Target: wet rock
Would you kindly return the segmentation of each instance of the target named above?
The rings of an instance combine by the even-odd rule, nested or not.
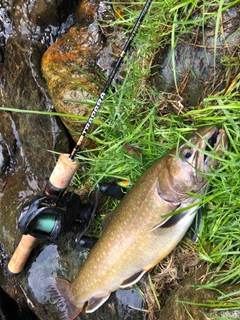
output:
[[[83,1],[80,1],[76,9],[76,13],[77,21],[81,27],[87,26],[92,23],[93,23],[95,18],[94,18],[99,7],[99,1],[93,0],[89,1],[85,0],[81,0]]]
[[[0,243],[0,281],[1,285],[0,290],[0,320],[39,320],[34,314],[28,307],[25,296],[24,295],[16,277],[9,277],[6,271],[8,259]]]
[[[4,53],[6,44],[9,37],[16,36],[24,39],[37,41],[45,45],[45,48],[54,43],[56,39],[66,32],[76,20],[74,11],[79,1],[77,0],[51,0],[47,1],[41,0],[15,0],[17,1],[9,0],[1,0],[0,13],[0,63],[2,63],[4,59]]]
[[[34,31],[33,26],[45,26],[50,24],[56,26],[57,26],[59,21],[58,10],[59,5],[63,2],[63,0],[49,1],[47,2],[43,0],[36,1],[28,0],[29,1],[16,0],[14,6],[13,11],[13,15],[17,31],[19,32],[21,36],[25,35],[27,33],[26,28],[31,35]],[[30,24],[32,21],[32,25]]]
[[[0,219],[1,223],[0,242],[0,282],[1,286],[14,301],[16,301],[18,305],[19,315],[20,319],[31,320],[37,319],[27,306],[26,299],[19,285],[16,277],[10,277],[7,271],[8,255],[11,256],[21,237],[21,235],[17,227],[18,213],[22,205],[29,199],[33,198],[36,193],[41,193],[43,189],[43,185],[37,181],[37,179],[29,169],[29,164],[26,159],[19,140],[15,125],[9,113],[1,111],[1,116],[0,129],[3,145],[5,147],[6,169],[0,176],[1,187],[0,194]],[[0,308],[0,318],[10,320],[17,319],[17,317],[13,316],[7,304],[4,299],[4,307]],[[9,297],[8,301],[12,301]]]
[[[40,43],[16,38],[9,38],[6,48],[5,70],[6,72],[6,90],[11,106],[17,109],[21,109],[39,111],[48,111],[53,109],[50,99],[48,96],[45,83],[40,70],[40,62],[43,52],[43,47]],[[56,117],[46,115],[21,113],[13,113],[12,116],[15,122],[25,156],[26,156],[33,172],[38,176],[39,180],[46,180],[49,176],[54,166],[55,156],[49,153],[48,150],[67,153],[69,149],[69,140],[65,129]]]
[[[37,177],[33,174],[29,168],[29,164],[24,155],[23,151],[18,147],[14,156],[14,162],[9,173],[7,175],[4,186],[3,193],[1,194],[0,205],[0,218],[1,224],[0,243],[3,247],[5,251],[8,255],[12,255],[21,237],[20,232],[18,228],[18,215],[23,204],[32,199],[37,194],[42,194],[45,182],[38,182]]]
[[[0,192],[2,192],[4,187],[5,181],[4,177],[7,170],[9,166],[10,162],[10,156],[8,152],[8,148],[7,146],[2,139],[1,133],[0,135]]]
[[[113,52],[116,53],[116,46],[110,45],[110,41],[107,36],[110,31],[108,27],[102,27],[96,19],[100,19],[108,21],[114,18],[111,13],[111,7],[106,5],[103,1],[82,1],[77,10],[77,15],[79,23],[75,25],[60,39],[55,42],[44,54],[42,61],[42,68],[49,90],[54,105],[57,111],[64,113],[68,113],[86,117],[90,115],[94,103],[96,103],[98,96],[105,82],[102,76],[110,73],[114,61]],[[75,132],[81,132],[85,123],[80,123],[73,119],[65,117],[63,120],[73,136]],[[84,12],[88,12],[84,19]],[[116,81],[121,81],[117,76]]]
[[[84,28],[72,27],[69,32],[60,39],[45,52],[42,62],[42,66],[45,78],[47,82],[52,101],[57,111],[63,113],[75,114],[81,116],[86,116],[90,115],[91,109],[87,104],[77,104],[70,101],[76,101],[78,100],[84,102],[85,99],[92,99],[92,95],[97,95],[99,91],[97,84],[93,81],[89,79],[89,76],[96,78],[92,73],[96,64],[91,63],[96,60],[96,56],[101,49],[101,38],[98,32],[98,28],[89,31]],[[81,126],[84,126],[68,118],[64,118],[64,121],[69,128],[70,125],[71,134],[81,131]],[[81,74],[73,64],[77,65],[83,69],[83,72],[88,74]],[[81,86],[86,90],[81,90]],[[64,100],[69,100],[69,102],[64,102]]]
[[[240,39],[239,22],[239,11],[240,5],[238,4],[222,13],[222,26],[217,38],[216,49],[216,53],[214,52],[215,30],[215,22],[210,19],[206,22],[203,33],[198,29],[194,30],[191,36],[184,35],[179,38],[178,43],[174,51],[175,66],[173,67],[172,60],[172,54],[170,46],[168,46],[158,52],[153,62],[152,75],[149,82],[159,90],[173,94],[176,90],[173,74],[173,68],[176,74],[178,88],[180,96],[183,98],[182,103],[186,107],[196,106],[208,95],[221,90],[228,86],[226,75],[226,66],[224,66],[224,57],[234,58],[238,56],[238,48]],[[193,19],[198,18],[195,15]]]
[[[21,320],[20,316],[19,315],[19,308],[16,302],[0,287],[0,315],[2,320],[10,320],[12,319],[17,320]]]
[[[22,0],[17,0],[12,7],[11,13],[14,24],[14,30],[18,36],[22,37],[20,38],[31,39],[43,43],[48,46],[54,42],[58,36],[59,36],[68,29],[75,19],[73,14],[75,6],[78,1],[74,0],[52,0],[48,1],[40,0],[30,0],[26,1]],[[64,27],[60,26],[64,23]]]
[[[52,298],[50,298],[47,287],[47,283],[44,279],[51,277],[58,277],[73,281],[81,264],[85,261],[87,254],[86,250],[79,247],[75,243],[73,235],[69,234],[62,238],[55,244],[42,243],[33,251],[24,271],[19,277],[20,282],[26,295],[30,300],[30,304],[33,310],[40,320],[44,320],[48,318],[52,320],[58,319],[57,312],[57,307]],[[134,310],[133,307],[141,309],[144,305],[141,294],[135,289],[119,290],[111,296],[109,300],[95,312],[91,314],[81,313],[81,316],[75,319],[85,320],[89,319],[94,320],[104,319],[113,320],[142,320],[146,319],[146,314],[140,311]]]
[[[2,0],[1,2],[0,11],[0,63],[2,63],[4,59],[4,52],[6,43],[8,38],[12,32],[12,23],[10,15],[10,12],[11,10],[9,1]]]
[[[14,155],[16,148],[16,138],[13,133],[12,124],[12,120],[10,116],[11,115],[6,112],[0,111],[0,116],[1,120],[0,125],[0,193],[3,192],[4,187],[7,179],[7,175],[10,170],[11,170],[14,160]]]

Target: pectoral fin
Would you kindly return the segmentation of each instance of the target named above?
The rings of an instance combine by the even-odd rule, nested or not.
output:
[[[125,288],[130,286],[134,284],[139,281],[145,272],[144,270],[140,270],[130,277],[128,279],[124,280],[120,286],[120,288]]]
[[[151,231],[155,230],[159,228],[167,228],[172,226],[178,222],[184,215],[184,212],[183,215],[180,213],[179,214],[173,215],[162,219],[159,224],[158,224],[149,231]],[[181,204],[177,204],[177,205],[172,212],[173,212],[179,208]]]
[[[165,223],[158,227],[163,228],[169,228],[173,226],[185,216],[185,213],[183,212],[181,213],[179,213],[170,217],[170,219],[168,219]]]
[[[86,309],[86,313],[91,313],[95,311],[97,309],[109,298],[110,294],[110,293],[105,296],[98,298],[93,298],[95,297],[91,298],[88,302],[88,305]]]

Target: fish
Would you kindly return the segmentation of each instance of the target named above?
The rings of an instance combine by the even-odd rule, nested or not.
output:
[[[208,184],[203,174],[211,173],[219,167],[219,157],[223,157],[228,146],[228,139],[225,130],[218,129],[214,126],[206,126],[198,129],[192,135],[152,164],[130,189],[112,213],[108,220],[101,236],[90,252],[86,260],[80,269],[74,281],[71,283],[64,279],[56,278],[49,278],[47,283],[48,291],[52,297],[57,302],[59,319],[64,320],[74,319],[85,308],[86,313],[94,312],[108,299],[111,293],[119,289],[128,287],[139,281],[144,274],[168,255],[182,239],[192,223],[197,212],[199,199],[189,194],[204,194]]]

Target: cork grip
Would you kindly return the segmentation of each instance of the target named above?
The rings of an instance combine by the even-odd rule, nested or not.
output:
[[[68,187],[72,178],[78,167],[79,166],[77,161],[69,159],[69,154],[61,154],[55,167],[51,175],[49,180],[52,185],[56,188],[60,189],[64,189]]]
[[[23,269],[33,248],[37,244],[38,240],[30,235],[23,235],[20,242],[13,255],[8,265],[8,271],[14,275],[19,274]]]

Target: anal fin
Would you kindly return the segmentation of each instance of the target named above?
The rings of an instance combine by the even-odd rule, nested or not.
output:
[[[124,280],[120,286],[120,288],[125,288],[130,286],[134,284],[139,281],[145,272],[144,270],[140,270],[130,277],[128,279]]]
[[[88,305],[85,311],[87,313],[91,313],[95,311],[97,309],[109,298],[110,294],[110,293],[105,296],[97,298],[92,298],[88,301]]]

